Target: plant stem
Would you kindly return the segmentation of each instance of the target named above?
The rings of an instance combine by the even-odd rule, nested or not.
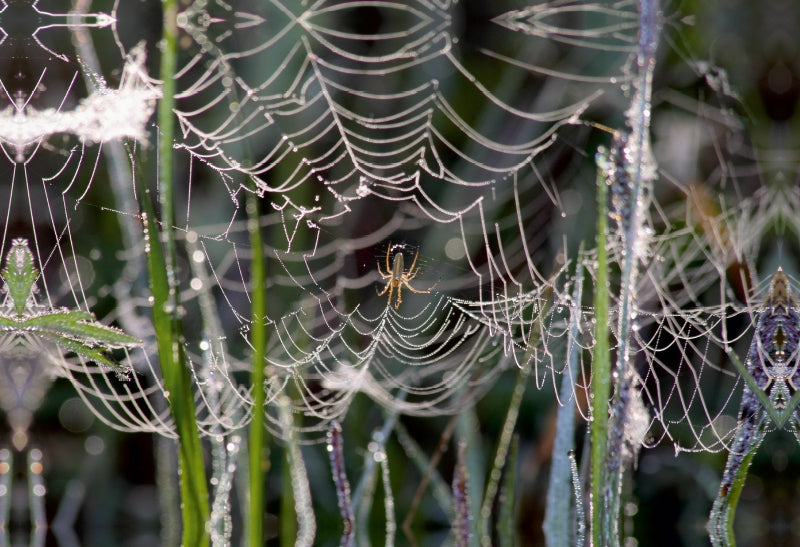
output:
[[[631,320],[634,303],[639,262],[642,258],[644,205],[642,204],[655,175],[654,163],[651,157],[649,133],[651,114],[652,81],[660,27],[659,0],[639,0],[639,34],[637,54],[638,81],[632,103],[627,115],[631,133],[627,140],[622,166],[629,176],[629,190],[627,208],[630,212],[630,220],[623,233],[624,255],[619,290],[616,363],[611,375],[615,384],[613,397],[609,404],[611,417],[608,427],[605,454],[606,459],[604,480],[605,485],[601,512],[605,520],[602,545],[616,545],[619,541],[618,523],[621,504],[621,494],[623,467],[623,446],[625,442],[625,432],[635,389],[635,374],[629,362],[633,337]]]
[[[572,307],[566,356],[566,369],[561,380],[557,418],[556,434],[552,452],[550,477],[545,514],[544,530],[547,545],[553,547],[571,544],[575,522],[572,500],[571,465],[570,454],[574,447],[576,394],[575,394],[580,365],[579,360],[579,326],[581,318],[581,307],[583,280],[583,242],[581,244],[576,265],[572,303]]]
[[[173,159],[175,83],[174,79],[177,63],[177,0],[163,0],[163,46],[161,62],[162,98],[158,106],[158,119],[160,132],[158,193],[165,248],[160,243],[161,236],[149,196],[142,195],[151,290],[153,297],[153,318],[160,364],[168,399],[178,430],[181,499],[182,505],[182,545],[203,546],[208,544],[208,535],[205,529],[209,516],[208,496],[201,444],[197,428],[190,375],[181,344],[180,308],[178,294],[174,229]]]
[[[184,352],[180,344],[180,324],[175,316],[176,311],[169,309],[170,298],[164,256],[157,237],[157,225],[152,219],[154,214],[148,196],[144,195],[142,201],[144,206],[145,234],[148,250],[148,267],[150,274],[150,284],[153,295],[153,320],[162,375],[169,405],[175,419],[178,432],[181,499],[183,523],[182,545],[208,545],[208,537],[205,531],[205,524],[209,517],[208,497],[201,445],[196,422],[190,374],[185,362]]]
[[[247,192],[246,205],[248,217],[248,230],[252,254],[251,263],[252,297],[251,330],[252,358],[251,365],[251,384],[253,388],[253,418],[250,424],[249,439],[249,468],[250,494],[248,516],[248,544],[254,547],[263,544],[264,477],[269,465],[269,454],[264,423],[265,387],[265,363],[267,338],[266,331],[266,314],[267,310],[266,287],[266,270],[261,232],[259,224],[259,210],[258,195],[254,192]]]
[[[597,268],[594,297],[595,323],[594,329],[595,343],[593,350],[591,392],[592,419],[590,428],[591,444],[591,483],[590,504],[592,544],[596,546],[603,545],[603,514],[601,510],[604,481],[608,419],[608,407],[611,379],[611,370],[609,350],[609,332],[607,319],[609,310],[608,264],[606,247],[607,241],[607,212],[605,179],[602,167],[598,169],[598,184],[597,255]]]

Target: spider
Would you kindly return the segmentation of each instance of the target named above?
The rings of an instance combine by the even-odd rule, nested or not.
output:
[[[377,264],[379,273],[383,279],[387,281],[383,290],[377,294],[381,296],[388,292],[388,301],[387,306],[391,306],[393,293],[395,288],[397,289],[397,296],[395,305],[395,309],[398,309],[402,301],[401,291],[403,286],[415,294],[429,294],[432,289],[438,284],[438,282],[426,290],[418,290],[412,287],[409,282],[416,277],[418,270],[415,270],[419,253],[417,252],[409,269],[404,272],[404,259],[402,251],[395,253],[391,268],[390,265],[390,252],[393,247],[390,243],[386,252],[386,272],[383,271],[379,261]]]

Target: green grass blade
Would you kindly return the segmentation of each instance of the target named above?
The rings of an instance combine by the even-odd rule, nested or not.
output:
[[[182,544],[188,546],[206,546],[209,540],[205,527],[209,517],[209,503],[202,449],[196,421],[190,372],[186,365],[184,352],[181,343],[181,326],[178,317],[179,307],[174,226],[174,205],[173,188],[174,176],[173,147],[174,133],[175,75],[178,55],[177,0],[163,0],[163,24],[160,75],[162,82],[162,98],[158,105],[159,149],[159,168],[158,193],[164,240],[163,250],[154,210],[146,192],[141,193],[150,285],[153,298],[153,318],[160,364],[165,387],[169,394],[168,400],[178,430],[181,501],[182,505]]]
[[[264,493],[265,476],[269,466],[269,450],[264,422],[265,388],[264,389],[267,338],[266,323],[267,304],[266,283],[267,274],[261,232],[258,220],[259,216],[258,196],[253,192],[247,192],[248,229],[251,247],[251,278],[252,286],[251,295],[252,309],[251,313],[250,342],[252,347],[251,370],[251,384],[253,388],[253,418],[249,427],[249,466],[250,494],[247,515],[248,544],[254,547],[261,545],[263,536]]]
[[[12,321],[16,326],[17,331],[24,329],[29,332],[39,332],[52,336],[61,338],[65,337],[84,344],[90,344],[100,346],[104,348],[121,348],[141,345],[142,341],[119,330],[94,321],[90,323],[86,322],[85,315],[92,319],[91,315],[84,312],[64,312],[30,317],[20,321]],[[7,318],[0,327],[8,331]]]
[[[178,432],[178,451],[182,513],[182,545],[208,546],[208,536],[205,530],[205,525],[209,518],[209,504],[202,450],[196,421],[190,372],[186,365],[183,349],[180,344],[180,324],[174,314],[171,306],[170,289],[163,252],[160,244],[152,206],[147,195],[143,194],[142,201],[148,268],[150,276],[150,285],[153,298],[153,319],[161,371],[165,388],[169,394],[168,401],[175,420]]]
[[[602,166],[598,170],[597,190],[598,194],[597,231],[597,258],[594,300],[595,326],[595,341],[592,360],[591,395],[592,420],[590,426],[591,452],[591,489],[590,498],[591,530],[592,544],[603,545],[603,531],[602,496],[605,474],[606,445],[608,426],[608,409],[611,381],[611,369],[608,326],[609,302],[608,265],[606,248],[607,240],[607,211],[605,179]]]
[[[485,466],[485,456],[482,448],[483,442],[480,433],[479,419],[474,407],[467,407],[459,414],[456,425],[457,437],[463,441],[469,448],[464,455],[465,475],[468,485],[467,491],[469,495],[470,535],[471,539],[470,544],[475,545],[478,538],[477,520],[473,517],[479,513],[482,501],[482,494],[484,487],[483,477]]]
[[[469,547],[470,539],[474,535],[471,528],[472,514],[470,496],[469,473],[465,455],[468,445],[463,437],[457,444],[457,457],[452,484],[452,494],[454,502],[454,517],[452,521],[452,527],[455,547]]]
[[[519,369],[507,411],[500,437],[498,441],[492,466],[484,493],[483,500],[479,514],[479,537],[480,545],[487,547],[491,546],[492,542],[490,527],[491,514],[502,474],[503,468],[507,462],[508,452],[531,368],[531,362],[529,358],[523,366]]]
[[[742,489],[745,484],[750,465],[765,435],[762,430],[753,446],[743,455],[730,452],[726,468],[731,466],[734,460],[740,460],[731,480],[730,485],[727,491],[721,490],[714,502],[707,527],[712,545],[716,547],[735,547],[736,543],[733,528],[736,510]]]

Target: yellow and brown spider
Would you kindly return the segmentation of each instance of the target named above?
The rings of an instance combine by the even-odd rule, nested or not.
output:
[[[397,291],[395,309],[398,309],[402,301],[401,291],[403,286],[412,292],[418,294],[429,294],[432,289],[438,284],[438,282],[426,290],[418,290],[412,287],[409,282],[416,277],[418,270],[415,270],[419,253],[418,250],[408,271],[404,271],[404,259],[402,251],[395,252],[391,268],[390,266],[390,252],[392,248],[391,243],[387,248],[385,260],[386,262],[386,272],[383,271],[379,261],[377,264],[379,273],[383,279],[387,281],[386,285],[383,290],[377,294],[381,296],[388,292],[388,300],[387,305],[391,306],[392,298],[395,288]]]

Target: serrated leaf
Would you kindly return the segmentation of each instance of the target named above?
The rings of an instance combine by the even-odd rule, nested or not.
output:
[[[13,315],[0,315],[0,331],[11,335],[39,337],[53,342],[90,360],[112,368],[121,367],[102,353],[105,349],[130,347],[140,345],[142,341],[125,333],[118,329],[98,323],[93,314],[85,311],[60,309],[34,313],[29,307],[38,273],[34,265],[33,256],[25,239],[19,238],[12,241],[12,247],[7,256],[6,265],[3,271],[3,279],[14,311]]]

